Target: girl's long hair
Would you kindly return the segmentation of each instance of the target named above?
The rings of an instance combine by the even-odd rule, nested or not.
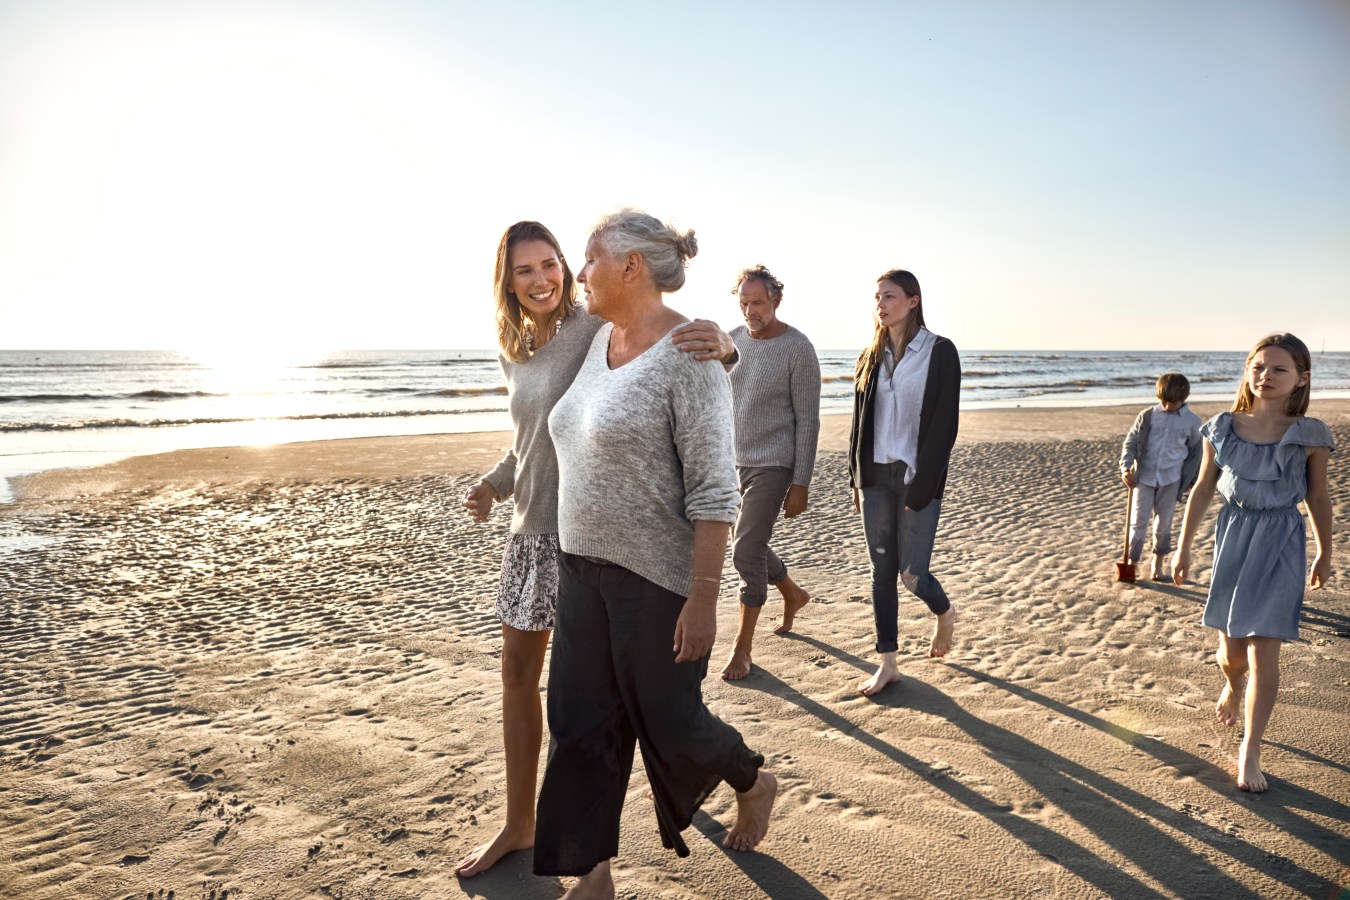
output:
[[[911,311],[906,323],[905,335],[895,355],[897,361],[901,358],[919,329],[925,326],[921,289],[918,280],[911,272],[901,269],[891,269],[879,277],[877,283],[888,281],[899,287],[907,297],[917,298],[918,302]],[[874,336],[870,346],[863,350],[856,363],[854,380],[855,392],[862,392],[875,369],[881,364],[887,344],[888,329],[876,319]]]
[[[577,308],[577,288],[573,274],[554,235],[543,225],[534,221],[521,221],[510,226],[501,237],[497,251],[494,284],[499,349],[505,358],[514,362],[522,362],[530,356],[525,340],[526,331],[530,330],[536,335],[547,335],[545,342],[552,336],[559,323],[574,314]],[[564,276],[559,306],[541,321],[537,321],[523,312],[520,302],[509,286],[511,282],[510,255],[515,246],[530,240],[546,241],[554,249],[563,268]],[[536,341],[536,347],[544,342]]]
[[[1305,343],[1291,333],[1273,333],[1261,339],[1249,353],[1244,368],[1243,375],[1231,412],[1244,412],[1252,409],[1254,398],[1248,383],[1248,371],[1256,354],[1266,348],[1277,347],[1289,353],[1299,374],[1311,372],[1311,354]],[[1311,378],[1291,393],[1286,402],[1286,415],[1299,416],[1306,413],[1310,402]]]

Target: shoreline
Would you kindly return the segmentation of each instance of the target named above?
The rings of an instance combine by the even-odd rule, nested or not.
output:
[[[96,471],[149,457],[163,459],[170,468],[181,467],[174,459],[175,453],[213,453],[237,448],[235,470],[242,459],[265,459],[270,454],[254,452],[279,448],[356,441],[416,442],[460,439],[479,440],[483,435],[509,434],[511,429],[423,431],[419,429],[382,434],[292,437],[296,432],[283,433],[281,440],[264,443],[253,439],[275,423],[264,421],[233,426],[214,438],[180,447],[108,450],[85,447],[45,453],[24,453],[10,459],[8,473],[0,460],[0,509],[17,499],[35,483],[45,483],[49,472]],[[1104,434],[1118,425],[1122,439],[1138,409],[1146,405],[1146,401],[1081,402],[1061,398],[1053,401],[963,407],[959,441],[1012,439],[1006,429],[1011,427],[1019,440],[1048,440],[1059,427],[1057,420],[1067,415],[1082,423],[1086,417],[1103,420],[1092,431]],[[1322,410],[1329,424],[1350,409],[1350,396],[1333,390],[1328,397],[1314,397],[1313,411]],[[838,438],[840,448],[847,439],[849,412],[822,413],[822,450],[828,433],[838,435],[842,418],[843,437]],[[1189,405],[1204,418],[1230,407],[1230,398],[1196,400]],[[80,461],[72,464],[61,459],[63,454],[74,454]],[[1121,426],[1115,420],[1128,412],[1128,420]],[[156,439],[172,445],[165,434]],[[1001,423],[996,426],[984,425],[992,420]],[[504,413],[491,418],[505,421]]]
[[[94,466],[53,468],[9,478],[12,502],[47,495],[66,497],[117,490],[139,482],[183,482],[224,483],[239,479],[262,480],[285,478],[385,477],[443,474],[474,474],[488,471],[511,444],[510,430],[335,438],[263,445],[192,448],[134,455]],[[1042,443],[1069,440],[1122,440],[1142,405],[1102,405],[1077,407],[1023,407],[963,410],[956,444],[1015,442]],[[821,415],[820,452],[846,450],[850,418],[847,414]],[[1332,426],[1350,423],[1350,399],[1331,398],[1313,404],[1312,413]],[[1230,408],[1230,401],[1199,401],[1190,407],[1204,419]]]

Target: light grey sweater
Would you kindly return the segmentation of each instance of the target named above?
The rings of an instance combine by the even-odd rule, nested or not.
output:
[[[610,370],[607,361],[611,324],[599,329],[570,390],[559,400],[548,420],[559,462],[559,537],[564,552],[607,559],[677,594],[688,595],[692,585],[694,521],[735,522],[739,507],[729,380],[722,367],[699,362],[676,348],[667,335],[622,368]]]
[[[730,373],[733,391],[736,441],[736,462],[738,466],[781,467],[793,469],[792,484],[809,486],[813,472],[819,433],[820,367],[813,345],[803,333],[788,325],[786,333],[770,339],[754,339],[742,325],[729,333],[739,352],[740,362]]]
[[[483,479],[502,498],[514,495],[515,504],[510,531],[525,534],[552,534],[558,532],[558,462],[548,427],[548,417],[557,401],[569,388],[602,321],[580,307],[563,325],[554,337],[525,361],[516,364],[499,355],[509,394],[509,409],[514,429],[513,447]]]

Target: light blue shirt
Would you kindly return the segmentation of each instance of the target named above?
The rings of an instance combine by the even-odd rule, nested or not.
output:
[[[1153,409],[1147,446],[1141,449],[1138,473],[1138,484],[1158,488],[1180,480],[1183,466],[1189,451],[1187,436],[1200,428],[1201,419],[1184,404],[1175,411],[1168,413],[1159,402]]]
[[[925,328],[920,328],[899,360],[895,360],[888,345],[884,355],[882,369],[878,374],[874,405],[873,461],[879,463],[903,461],[906,465],[905,484],[911,483],[916,473],[920,419],[932,350],[936,338]]]

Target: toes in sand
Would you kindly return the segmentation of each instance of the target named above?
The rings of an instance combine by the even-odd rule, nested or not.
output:
[[[808,592],[799,587],[784,597],[784,610],[782,623],[772,630],[776,634],[782,634],[789,633],[792,629],[796,614],[810,602],[810,596]]]
[[[749,791],[736,793],[737,812],[736,819],[723,842],[723,847],[743,851],[754,850],[767,834],[770,817],[778,787],[777,779],[768,771],[760,769],[756,783]]]
[[[901,676],[897,668],[882,665],[872,677],[859,684],[858,691],[866,696],[875,696],[889,685],[900,680]]]
[[[1268,789],[1268,782],[1260,767],[1259,748],[1250,751],[1248,741],[1244,740],[1240,747],[1237,768],[1237,786],[1242,790],[1255,793],[1263,792]]]
[[[462,877],[472,877],[488,870],[504,856],[514,851],[528,849],[533,846],[533,828],[528,829],[528,833],[520,833],[504,827],[493,840],[481,845],[463,857],[455,867],[456,874]]]
[[[752,661],[749,653],[736,649],[732,654],[722,672],[722,679],[727,680],[739,680],[747,677],[750,672]]]
[[[929,658],[939,658],[945,656],[950,650],[952,645],[954,626],[956,619],[955,606],[949,606],[948,610],[937,617],[930,645]]]

